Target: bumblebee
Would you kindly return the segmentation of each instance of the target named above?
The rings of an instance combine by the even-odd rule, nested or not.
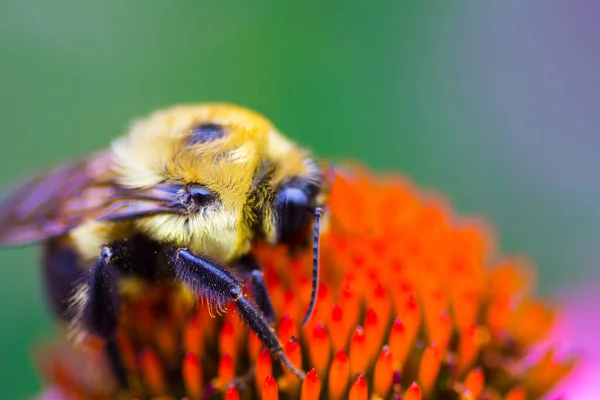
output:
[[[288,244],[290,248],[313,243],[313,288],[304,324],[314,309],[318,279],[318,250],[321,213],[327,197],[327,182],[323,166],[306,151],[287,139],[264,117],[241,107],[224,104],[178,105],[156,112],[134,123],[128,134],[114,141],[110,149],[33,177],[10,194],[0,206],[0,245],[14,245],[42,242],[45,280],[50,302],[57,313],[71,322],[75,330],[103,337],[113,373],[124,387],[128,383],[115,341],[119,312],[119,287],[124,280],[132,278],[145,283],[174,282],[189,291],[195,299],[219,310],[233,303],[244,321],[258,336],[266,348],[288,368],[300,377],[305,375],[291,364],[270,324],[274,318],[274,311],[260,269],[250,252],[255,241],[261,239],[273,244]]]

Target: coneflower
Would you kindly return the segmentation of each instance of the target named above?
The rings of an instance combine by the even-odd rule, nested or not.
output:
[[[321,241],[321,279],[316,310],[306,326],[299,326],[310,296],[311,252],[291,255],[286,248],[258,245],[254,253],[260,261],[277,316],[275,328],[291,362],[308,372],[303,382],[280,366],[232,311],[222,316],[212,317],[205,306],[195,308],[187,292],[175,286],[149,286],[138,292],[126,291],[118,335],[118,348],[128,375],[129,386],[126,390],[116,384],[104,358],[103,343],[93,338],[84,346],[54,345],[41,354],[42,371],[50,384],[57,389],[52,398],[76,399],[215,398],[236,399],[407,399],[527,399],[540,397],[569,372],[574,362],[556,358],[552,349],[533,359],[529,350],[544,339],[555,320],[552,307],[532,295],[532,269],[523,261],[498,254],[487,226],[478,220],[458,218],[441,198],[420,194],[409,181],[397,176],[378,177],[355,167],[336,173],[327,213],[328,219]]]

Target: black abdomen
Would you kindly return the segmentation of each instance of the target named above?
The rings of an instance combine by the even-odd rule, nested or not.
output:
[[[57,239],[52,239],[46,242],[43,247],[42,259],[43,275],[43,284],[52,310],[60,317],[66,318],[70,305],[70,301],[76,289],[85,279],[85,271],[80,257],[76,251],[72,242],[67,237],[62,237]]]

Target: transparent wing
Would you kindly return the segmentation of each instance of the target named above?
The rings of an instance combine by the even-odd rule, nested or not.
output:
[[[159,213],[180,213],[184,211],[177,201],[177,186],[164,184],[147,189],[126,189],[117,185],[110,167],[110,156],[107,152],[96,154],[78,162],[67,164],[48,172],[39,174],[19,185],[17,189],[11,192],[0,205],[0,245],[15,245],[32,243],[63,234],[85,221],[92,219],[101,220],[121,220],[132,219]]]

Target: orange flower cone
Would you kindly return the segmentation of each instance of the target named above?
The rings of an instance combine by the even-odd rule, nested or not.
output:
[[[420,194],[411,183],[399,177],[376,177],[358,168],[336,171],[321,243],[321,279],[316,310],[306,326],[299,326],[310,296],[311,252],[290,255],[286,248],[259,244],[254,252],[261,264],[277,316],[276,330],[291,361],[309,373],[303,383],[280,366],[232,311],[220,317],[211,317],[204,306],[195,307],[186,293],[169,285],[149,287],[143,293],[125,298],[118,334],[119,349],[129,374],[129,389],[118,388],[103,358],[101,341],[93,339],[83,347],[53,345],[41,356],[43,374],[55,391],[52,398],[77,399],[178,398],[275,399],[512,399],[539,398],[570,372],[574,361],[558,359],[551,350],[533,359],[529,350],[545,338],[556,318],[552,306],[532,296],[532,269],[520,260],[498,255],[489,228],[478,220],[458,218],[441,198]]]

